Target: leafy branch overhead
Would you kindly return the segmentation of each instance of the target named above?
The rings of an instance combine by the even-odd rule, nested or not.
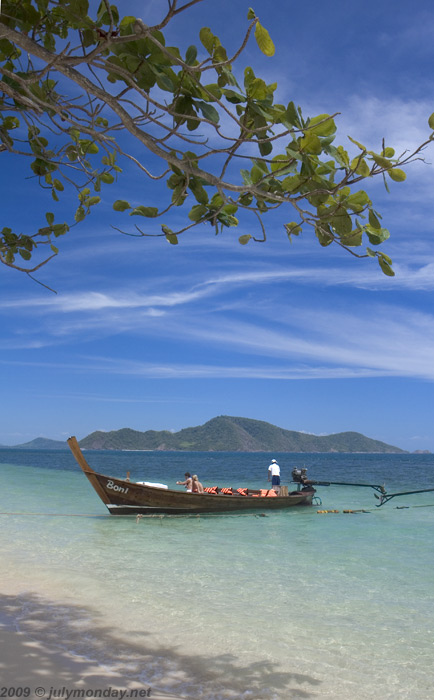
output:
[[[176,245],[180,234],[194,227],[211,226],[216,233],[238,226],[241,215],[251,215],[251,222],[242,219],[243,229],[250,231],[238,237],[241,244],[266,240],[266,213],[279,209],[283,232],[290,241],[310,225],[322,247],[335,243],[358,257],[376,257],[385,275],[393,275],[390,258],[377,247],[390,237],[363,186],[363,180],[380,175],[386,184],[405,180],[404,166],[419,157],[433,135],[413,153],[396,157],[394,150],[383,143],[377,153],[351,138],[356,157],[335,142],[336,132],[335,115],[321,114],[307,119],[294,103],[275,104],[276,83],[268,84],[250,68],[239,65],[246,43],[253,40],[266,58],[275,55],[274,43],[252,8],[247,15],[245,33],[231,56],[210,27],[201,28],[197,42],[184,51],[167,44],[164,33],[169,24],[204,0],[168,1],[166,14],[156,26],[148,26],[136,16],[120,16],[118,7],[103,0],[93,14],[87,0],[3,0],[0,22],[0,151],[29,159],[30,170],[56,204],[65,192],[76,191],[77,203],[73,222],[59,221],[53,212],[47,212],[42,226],[35,232],[15,233],[10,221],[0,232],[0,262],[30,274],[59,252],[53,241],[86,218],[115,187],[128,163],[138,171],[130,201],[113,197],[114,219],[123,213],[134,221],[132,235],[159,235]],[[169,190],[165,206],[157,208],[152,193],[140,202],[141,180],[164,181]],[[169,212],[177,206],[187,208],[184,227],[171,231]],[[146,219],[162,218],[158,234],[146,230]],[[430,130],[434,129],[434,114],[429,121]]]

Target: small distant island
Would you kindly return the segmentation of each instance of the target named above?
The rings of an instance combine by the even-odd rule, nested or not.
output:
[[[81,448],[89,450],[117,450],[204,451],[253,452],[324,453],[386,453],[405,454],[407,451],[380,441],[369,438],[360,433],[351,431],[322,436],[283,429],[266,422],[247,418],[227,416],[218,416],[200,426],[186,428],[177,432],[148,430],[143,432],[127,428],[107,432],[95,431],[79,441]],[[57,449],[68,449],[66,443],[45,438],[38,438],[29,442],[6,449],[26,449],[30,450]],[[418,450],[414,453],[429,454],[428,450]]]

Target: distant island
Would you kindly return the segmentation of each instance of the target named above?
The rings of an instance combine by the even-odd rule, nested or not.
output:
[[[127,428],[107,432],[95,431],[79,441],[81,448],[89,450],[132,450],[191,451],[266,452],[310,453],[407,453],[407,451],[380,441],[369,438],[360,433],[351,431],[322,436],[287,430],[263,421],[239,417],[219,416],[200,426],[186,428],[177,432],[148,430],[143,432]],[[0,446],[4,449],[49,450],[63,450],[68,449],[66,442],[39,437],[29,442],[12,447]],[[419,450],[415,453],[430,454],[428,450]]]
[[[13,446],[9,446],[1,445],[0,448],[4,449],[37,450],[62,450],[69,449],[66,441],[59,441],[41,437],[39,437],[31,441],[21,444]]]
[[[80,446],[85,449],[120,450],[209,451],[252,452],[304,452],[331,453],[335,452],[346,453],[406,453],[403,449],[366,437],[358,432],[346,432],[324,436],[320,436],[287,430],[259,420],[227,416],[219,416],[200,426],[187,428],[175,433],[168,431],[150,431],[142,432],[126,428],[109,432],[95,431],[80,441]]]

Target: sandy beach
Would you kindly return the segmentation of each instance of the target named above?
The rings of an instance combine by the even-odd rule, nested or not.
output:
[[[54,605],[36,594],[28,593],[16,595],[0,593],[0,684],[7,697],[54,698],[95,697],[140,698],[152,697],[161,700],[175,700],[184,696],[164,691],[141,680],[143,669],[136,659],[128,659],[128,651],[125,647],[116,664],[107,665],[73,652],[78,629],[66,638],[61,637],[55,620],[50,617]],[[95,630],[96,638],[102,647],[106,641],[102,632]],[[29,605],[33,611],[27,619],[24,612]],[[138,650],[135,646],[134,650],[136,657]],[[58,611],[58,601],[54,607]]]
[[[128,641],[115,635],[113,631],[99,622],[89,631],[88,621],[83,625],[82,616],[95,612],[76,605],[63,603],[28,590],[15,594],[0,592],[0,688],[6,688],[7,697],[43,698],[50,700],[57,698],[156,698],[160,700],[202,699],[209,697],[231,700],[286,697],[297,698],[318,698],[321,682],[310,675],[294,672],[283,672],[270,662],[257,662],[241,666],[238,660],[229,653],[206,661],[206,654],[196,657],[177,647],[167,648],[135,635]],[[83,648],[87,650],[85,655],[76,651]],[[151,682],[155,673],[159,683]]]

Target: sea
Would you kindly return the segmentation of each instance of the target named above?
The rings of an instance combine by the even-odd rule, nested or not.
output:
[[[133,681],[170,697],[213,700],[364,699],[432,700],[434,696],[434,491],[396,497],[380,507],[373,488],[357,486],[317,486],[317,504],[278,512],[141,518],[110,516],[68,451],[29,451],[1,449],[0,454],[0,548],[2,560],[2,620],[35,639],[41,639],[80,658],[91,667],[98,664],[129,683]],[[389,493],[434,489],[434,454],[318,454],[85,451],[86,459],[94,469],[110,476],[124,477],[129,470],[132,480],[166,483],[172,489],[187,471],[198,474],[204,486],[267,487],[267,468],[272,456],[280,463],[283,483],[290,483],[292,467],[307,467],[310,479],[384,485]]]

